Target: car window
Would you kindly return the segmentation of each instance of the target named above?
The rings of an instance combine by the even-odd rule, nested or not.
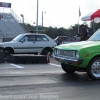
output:
[[[27,36],[25,36],[20,40],[23,42],[27,42],[28,40]]]
[[[36,39],[35,35],[29,35],[28,37],[28,41],[36,41]]]
[[[12,40],[13,41],[19,42],[24,36],[24,34],[21,34],[19,35]]]
[[[55,39],[57,42],[59,39],[59,38],[63,40],[61,41],[67,41],[69,39],[66,37],[60,36]]]
[[[100,29],[99,29],[87,40],[92,41],[98,41],[99,40],[100,42]]]
[[[67,41],[67,37],[64,37],[64,41]]]
[[[47,37],[44,35],[37,35],[37,41],[49,41]]]
[[[27,42],[36,41],[35,35],[27,35],[20,41]]]

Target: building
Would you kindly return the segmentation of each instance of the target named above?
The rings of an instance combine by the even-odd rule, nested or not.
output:
[[[3,41],[8,41],[12,39],[18,35],[23,33],[23,34],[27,32],[28,32],[28,30],[24,23],[21,22],[23,22],[16,14],[12,9],[9,9],[9,12],[7,9],[7,13],[5,9],[3,12],[0,10],[0,42]]]

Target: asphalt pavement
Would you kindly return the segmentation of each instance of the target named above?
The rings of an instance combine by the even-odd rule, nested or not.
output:
[[[0,99],[3,100],[99,100],[100,98],[100,94],[99,96],[100,90],[100,81],[90,79],[87,74],[86,72],[76,72],[73,74],[66,74],[62,69],[59,62],[55,61],[52,57],[49,64],[15,64],[7,62],[5,63],[0,64]]]

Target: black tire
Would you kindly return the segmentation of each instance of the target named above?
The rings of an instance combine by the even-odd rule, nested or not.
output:
[[[97,57],[93,59],[92,60],[89,64],[87,68],[87,73],[89,77],[95,80],[96,80],[100,79],[100,57]]]
[[[52,50],[53,52],[52,48],[45,48],[44,50],[43,48],[42,55],[47,55],[49,53],[51,56],[52,54]]]
[[[14,53],[13,49],[11,48],[5,48],[4,53],[5,51],[5,55],[9,55]]]
[[[72,68],[71,67],[70,69],[71,65],[66,65],[68,64],[61,63],[62,69],[67,73],[74,73],[76,71]]]

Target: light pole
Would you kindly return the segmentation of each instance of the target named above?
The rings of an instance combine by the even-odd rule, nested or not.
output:
[[[24,15],[22,14],[19,15],[21,16],[23,20],[23,25],[24,23]]]
[[[47,13],[42,11],[42,30],[43,28],[43,13]]]
[[[36,33],[38,33],[38,0],[37,1],[37,12],[36,23]]]

